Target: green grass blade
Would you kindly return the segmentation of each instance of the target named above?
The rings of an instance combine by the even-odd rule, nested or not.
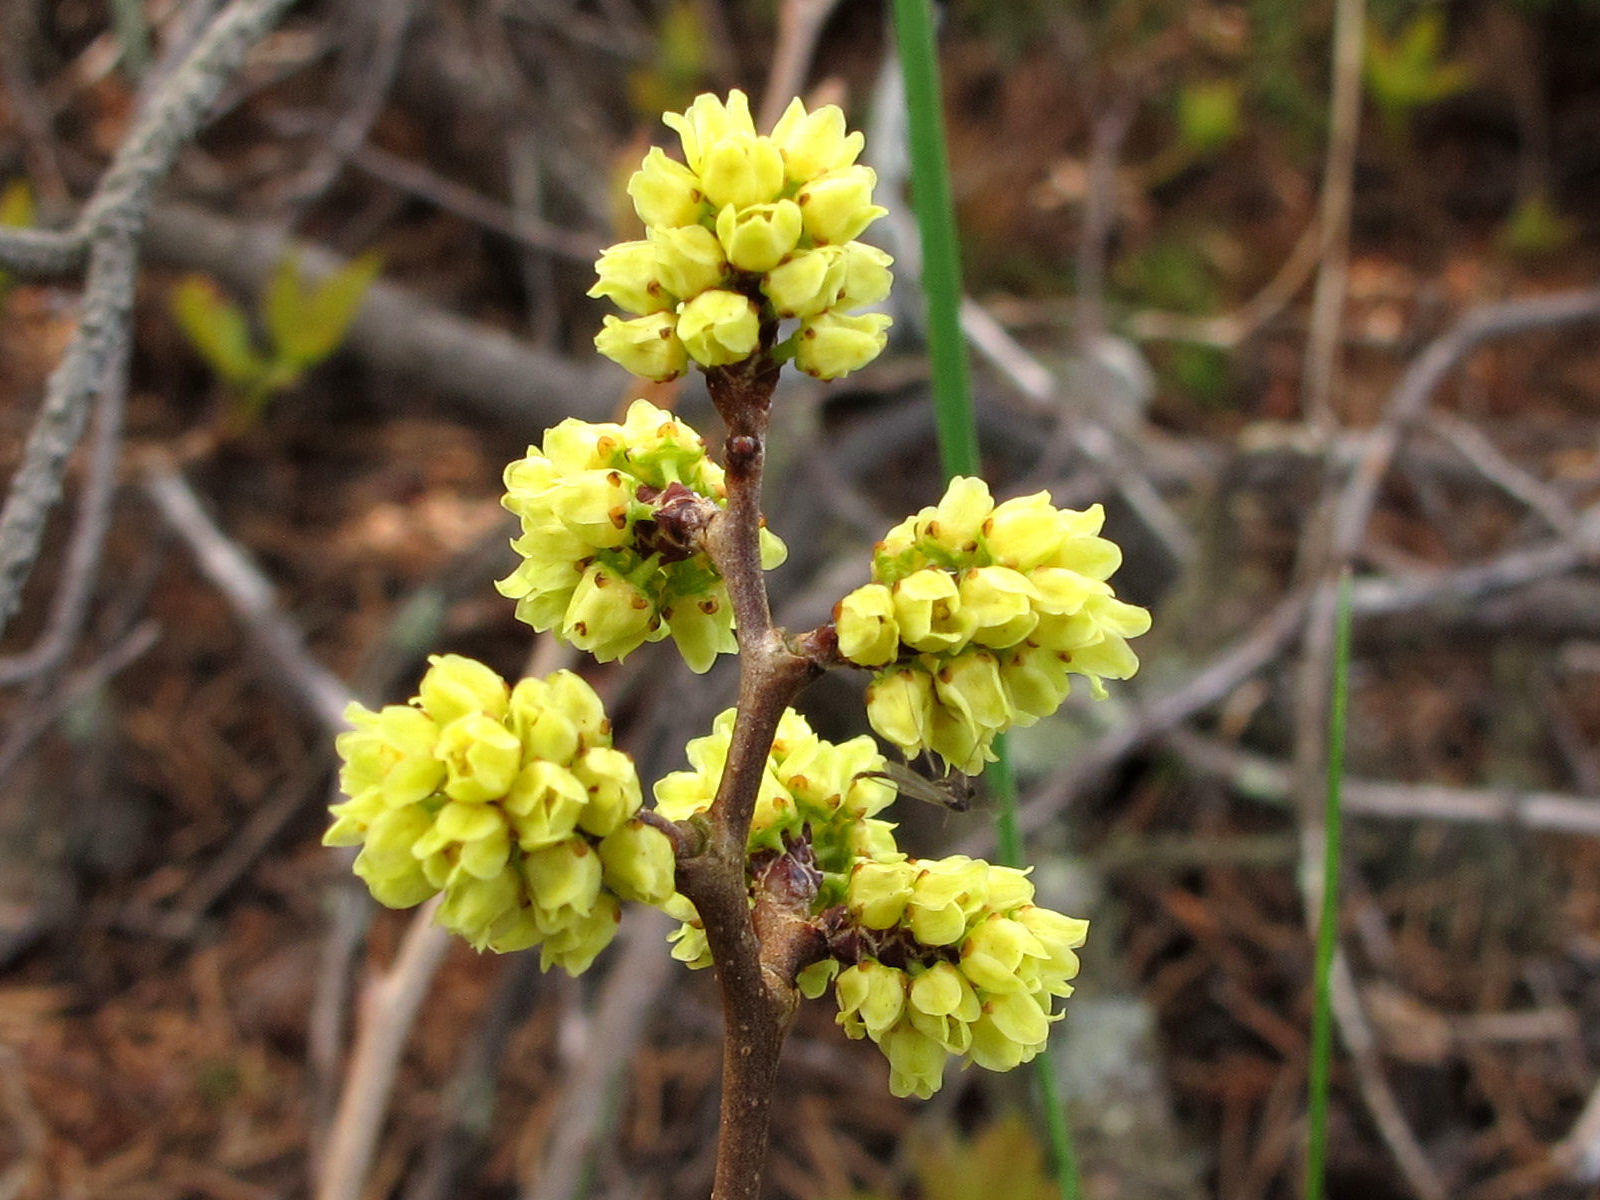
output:
[[[979,458],[965,343],[960,326],[961,270],[943,125],[934,34],[930,0],[894,0],[893,13],[908,105],[912,191],[921,240],[929,348],[941,463],[946,477],[978,474]]]
[[[1340,578],[1336,618],[1336,635],[1328,736],[1327,773],[1325,801],[1323,883],[1315,951],[1314,1006],[1309,1077],[1308,1116],[1308,1141],[1304,1195],[1307,1200],[1322,1200],[1324,1195],[1329,1081],[1332,1051],[1331,972],[1336,947],[1341,849],[1342,784],[1347,711],[1351,613],[1351,581],[1348,567]]]
[[[894,0],[893,15],[907,98],[912,188],[923,253],[923,280],[940,459],[945,477],[979,474],[977,429],[971,393],[966,346],[959,322],[963,289],[942,114],[935,40],[930,0]],[[1062,1200],[1078,1200],[1081,1191],[1075,1153],[1049,1054],[1034,1059]],[[1016,816],[1016,791],[1003,739],[996,739],[997,760],[987,773],[994,796],[998,860],[1005,865],[1021,865],[1022,851]]]

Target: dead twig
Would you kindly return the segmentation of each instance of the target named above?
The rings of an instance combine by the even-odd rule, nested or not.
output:
[[[499,329],[463,318],[423,301],[400,286],[378,281],[369,288],[343,347],[376,370],[408,379],[469,402],[493,416],[515,420],[520,427],[537,427],[574,415],[594,419],[610,411],[619,392],[620,371],[610,365],[581,366],[560,355],[539,350]],[[233,221],[189,206],[164,206],[152,213],[148,253],[164,262],[211,273],[242,293],[256,294],[285,255],[292,254],[307,277],[320,280],[343,265],[339,257],[307,243],[289,241],[279,228]]]
[[[348,728],[342,712],[353,697],[346,685],[307,653],[301,632],[280,612],[270,583],[245,554],[205,513],[199,500],[181,476],[159,461],[147,469],[142,487],[168,525],[184,539],[206,579],[230,602],[251,638],[273,663],[275,677],[331,734]]]
[[[1211,317],[1195,317],[1184,314],[1146,310],[1131,314],[1125,325],[1128,335],[1139,340],[1192,342],[1230,350],[1236,349],[1280,314],[1311,278],[1322,256],[1322,239],[1320,223],[1314,219],[1302,234],[1279,270],[1255,295],[1232,313]]]
[[[592,265],[603,246],[602,240],[555,226],[522,209],[512,209],[431,170],[372,145],[362,145],[351,152],[350,163],[377,180],[425,200],[442,209],[529,248],[544,251],[569,261]]]
[[[1600,835],[1600,802],[1577,795],[1548,791],[1528,791],[1389,782],[1347,776],[1343,783],[1343,808],[1348,815],[1408,820],[1438,820],[1594,836]],[[1204,775],[1227,780],[1241,796],[1274,804],[1287,804],[1291,794],[1291,773],[1288,765],[1186,730],[1174,730],[1162,736],[1162,743],[1181,755],[1188,767]]]
[[[1467,355],[1487,340],[1600,319],[1600,287],[1482,305],[1466,313],[1451,330],[1435,340],[1414,360],[1389,395],[1383,422],[1368,435],[1366,451],[1342,491],[1334,518],[1333,545],[1338,556],[1347,560],[1357,554],[1377,498],[1378,491],[1403,437],[1420,418],[1434,392]]]
[[[384,0],[373,6],[357,6],[348,11],[364,16],[370,25],[371,50],[359,67],[347,61],[344,72],[347,94],[340,99],[338,116],[325,136],[318,138],[315,153],[298,174],[283,185],[280,192],[290,205],[306,205],[326,192],[355,153],[363,145],[391,89],[416,5],[416,0]]]
[[[102,547],[110,523],[112,502],[118,488],[117,460],[119,456],[126,391],[126,342],[108,365],[97,405],[89,453],[85,465],[78,515],[45,632],[30,649],[16,656],[0,659],[0,687],[33,679],[37,688],[48,688],[50,677],[70,656],[81,633],[98,572]]]
[[[1354,184],[1355,153],[1359,136],[1361,84],[1365,18],[1364,0],[1336,0],[1333,33],[1332,94],[1329,141],[1325,160],[1318,218],[1320,267],[1312,299],[1310,335],[1302,377],[1302,410],[1313,428],[1326,433],[1333,428],[1332,398],[1336,388],[1348,270],[1348,235]]]
[[[81,433],[91,399],[103,385],[107,366],[124,353],[129,331],[140,240],[156,184],[168,174],[182,145],[197,133],[225,84],[233,77],[251,46],[287,9],[292,0],[234,0],[208,28],[185,63],[148,99],[82,214],[75,234],[89,249],[79,325],[53,374],[0,514],[0,632],[14,615],[37,554],[45,522],[60,494],[66,462]],[[7,242],[48,248],[56,261],[72,239],[42,235]]]
[[[770,70],[760,109],[760,128],[771,129],[792,98],[801,94],[823,28],[840,0],[782,0],[778,13],[777,36]]]
[[[584,1049],[575,1057],[572,1070],[565,1077],[562,1102],[540,1158],[538,1180],[525,1182],[520,1193],[525,1200],[576,1200],[597,1146],[603,1141],[609,1118],[614,1120],[616,1088],[652,1014],[656,1012],[673,962],[662,950],[669,923],[659,913],[641,908],[628,916],[628,926],[620,936],[621,946],[604,982]]]
[[[369,981],[362,993],[357,1035],[324,1154],[316,1167],[313,1192],[317,1200],[358,1200],[367,1177],[382,1121],[388,1107],[399,1059],[422,1001],[450,945],[450,934],[432,920],[442,898],[436,897],[415,910],[396,959],[388,971]]]

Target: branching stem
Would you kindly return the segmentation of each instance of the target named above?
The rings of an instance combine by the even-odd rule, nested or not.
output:
[[[724,455],[728,504],[705,531],[706,550],[726,582],[736,621],[741,668],[738,710],[724,771],[711,813],[710,841],[704,853],[679,860],[679,887],[699,911],[715,966],[724,1007],[725,1035],[720,1130],[712,1200],[756,1200],[767,1149],[771,1107],[781,1047],[799,1004],[793,973],[808,958],[806,900],[781,888],[763,888],[753,916],[745,848],[759,785],[781,716],[797,692],[819,672],[821,666],[791,649],[781,631],[773,627],[760,558],[760,494],[767,416],[778,369],[762,354],[746,363],[707,372],[711,394],[729,429]]]

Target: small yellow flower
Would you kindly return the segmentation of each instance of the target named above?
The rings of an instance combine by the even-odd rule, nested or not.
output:
[[[788,179],[793,182],[807,181],[825,172],[853,164],[863,147],[864,138],[860,132],[846,133],[845,114],[835,105],[826,105],[808,113],[802,101],[796,97],[789,105],[772,130],[771,137],[781,150]]]
[[[859,369],[877,357],[887,343],[887,329],[892,319],[882,314],[847,315],[829,310],[803,319],[797,340],[795,362],[802,371],[822,380],[833,380]]]
[[[598,351],[634,374],[651,380],[664,381],[680,376],[687,368],[687,353],[676,332],[676,318],[671,312],[659,312],[624,321],[608,314],[604,319],[602,331],[594,338]]]
[[[662,285],[657,273],[654,248],[648,240],[620,242],[604,250],[596,263],[597,281],[586,293],[593,298],[606,297],[626,312],[642,315],[663,311],[673,306],[676,300]]]
[[[668,228],[695,224],[704,208],[704,198],[699,179],[692,170],[670,158],[658,147],[653,147],[647,154],[640,169],[630,177],[627,188],[638,215],[648,228]]]
[[[717,236],[726,252],[728,262],[740,270],[759,273],[773,270],[795,247],[803,229],[800,208],[792,200],[780,200],[775,203],[754,204],[740,208],[730,204],[722,208],[716,221]]]
[[[814,249],[799,251],[766,272],[761,287],[780,318],[815,316],[833,305],[838,300],[847,278],[845,251],[836,246],[822,246]]]
[[[722,283],[727,272],[727,261],[717,235],[699,224],[684,227],[667,229],[650,229],[647,239],[654,252],[655,270],[664,287],[679,299],[689,299]]]
[[[759,314],[754,304],[745,296],[725,290],[709,290],[682,305],[678,321],[678,334],[690,357],[703,366],[710,367],[741,361],[755,351],[759,338]]]
[[[876,183],[876,173],[866,166],[852,165],[831,170],[815,177],[805,184],[795,198],[802,210],[806,232],[818,243],[844,244],[859,236],[871,222],[886,214],[887,210],[872,203],[872,191]]]

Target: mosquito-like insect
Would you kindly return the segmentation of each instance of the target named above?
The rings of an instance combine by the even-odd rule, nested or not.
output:
[[[907,764],[887,761],[883,770],[859,772],[855,778],[878,778],[890,783],[900,795],[924,801],[961,813],[968,811],[975,793],[975,779],[949,769],[942,776],[932,777],[923,774]]]

